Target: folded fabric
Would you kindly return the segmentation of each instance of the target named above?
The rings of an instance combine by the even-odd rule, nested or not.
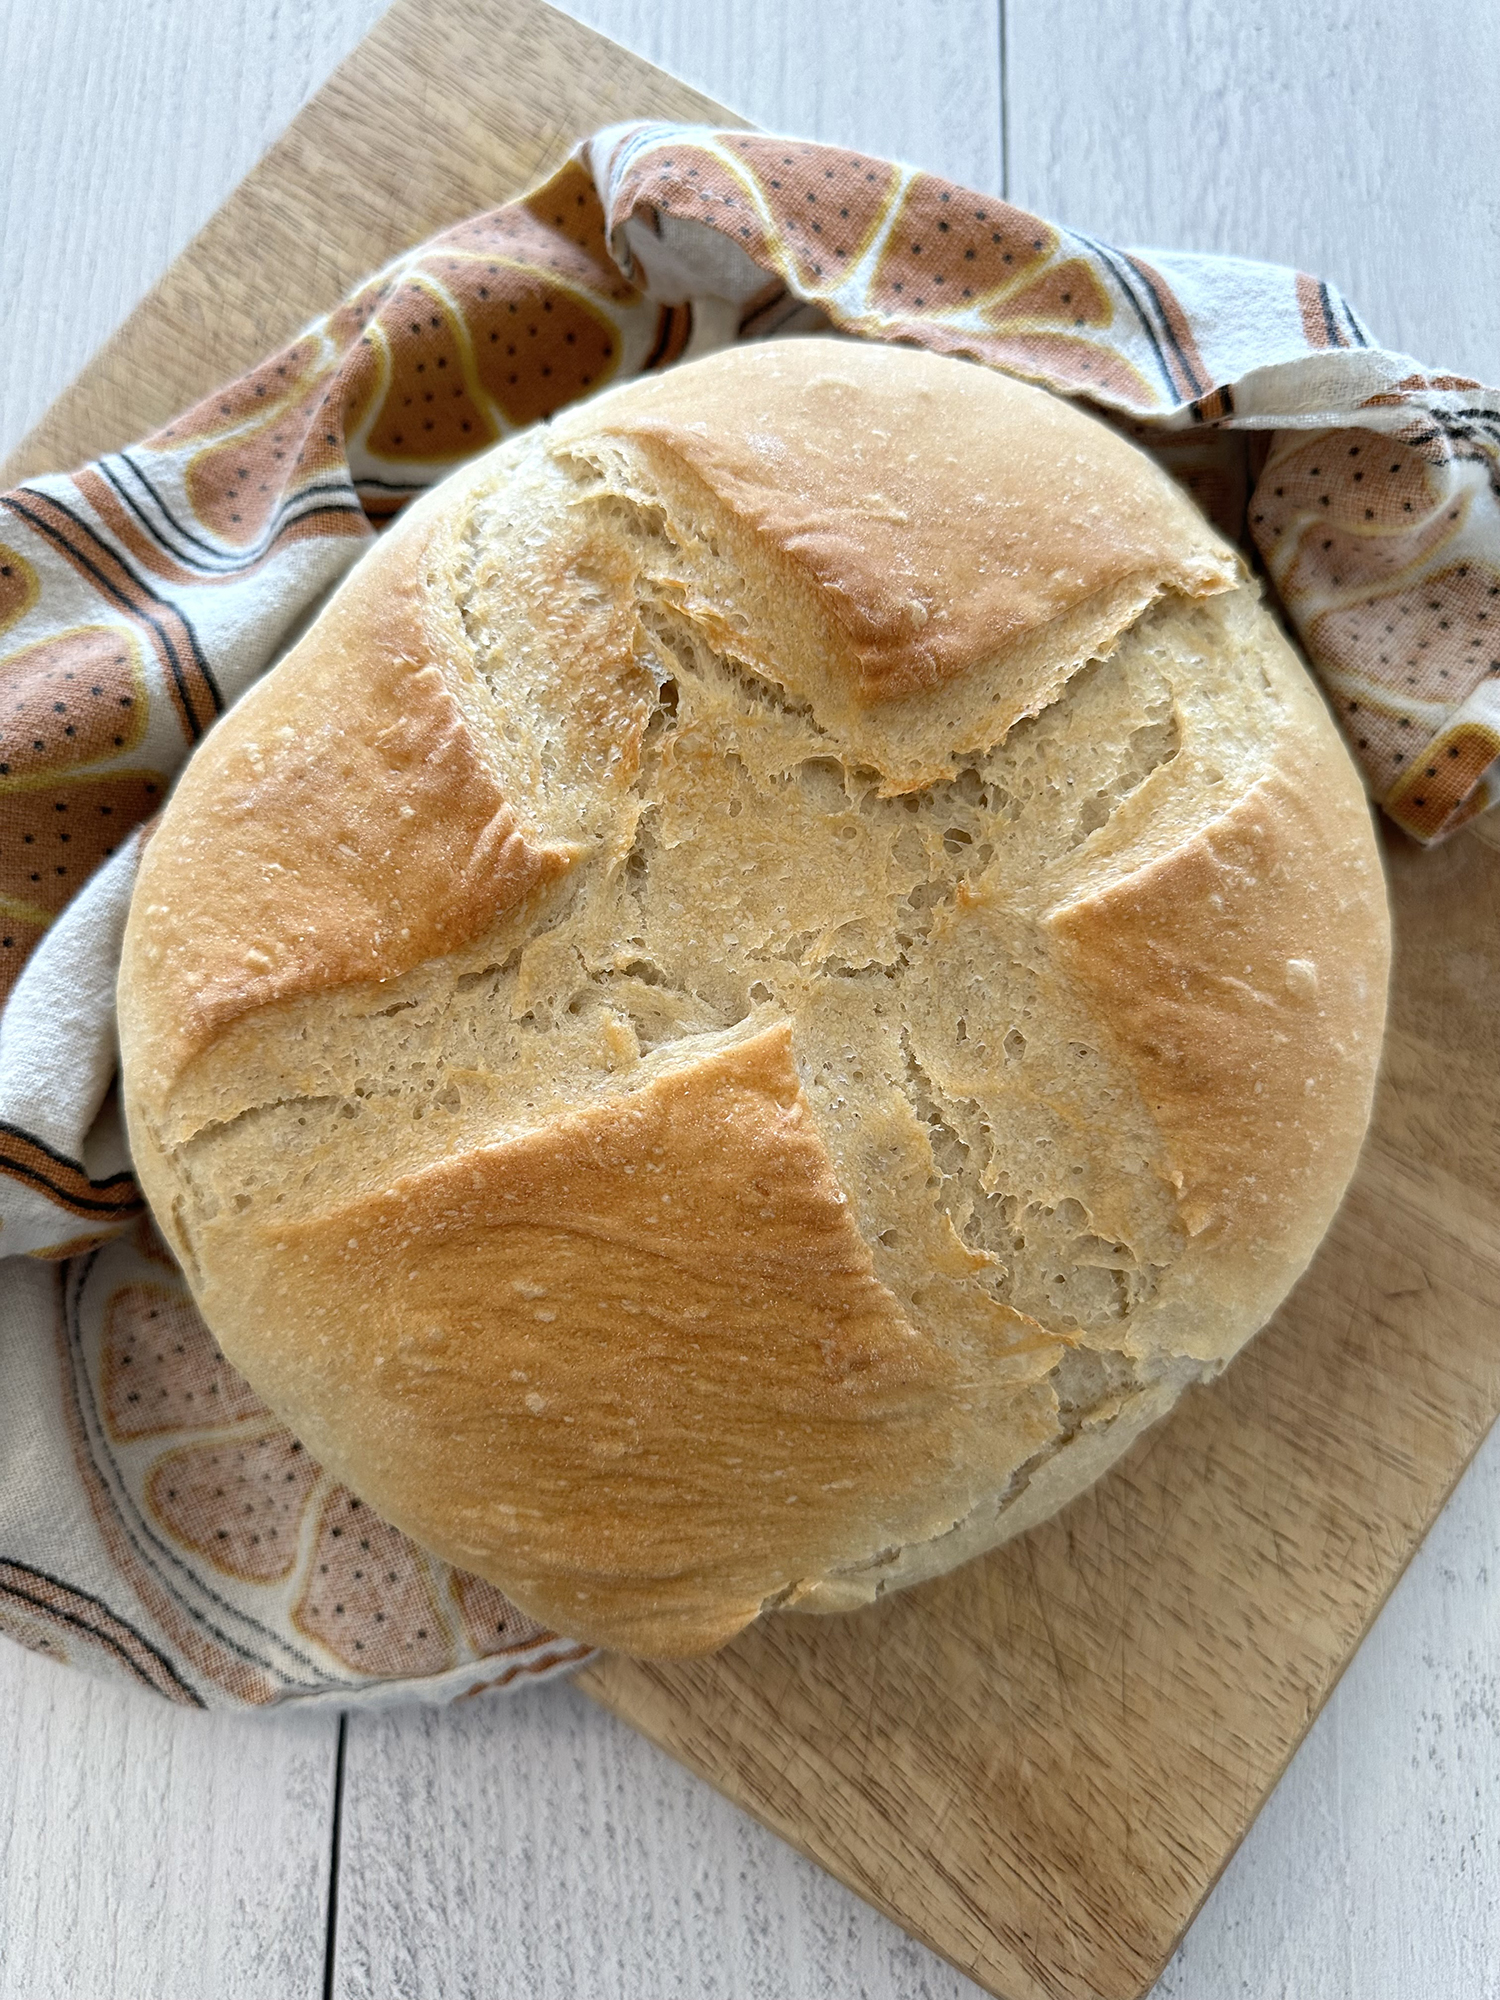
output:
[[[1500,793],[1500,394],[1380,349],[1331,286],[1302,274],[1230,258],[1124,251],[918,171],[840,149],[706,128],[636,125],[597,134],[543,187],[401,256],[283,350],[139,444],[0,496],[0,1016],[0,1495],[0,1628],[29,1644],[193,1703],[438,1696],[575,1665],[585,1649],[538,1628],[489,1586],[434,1562],[322,1473],[221,1358],[143,1211],[114,1104],[113,982],[140,838],[184,758],[217,716],[276,658],[385,520],[468,456],[604,385],[729,343],[820,329],[958,354],[1086,400],[1154,452],[1258,562],[1318,674],[1376,799],[1418,841],[1442,838]]]

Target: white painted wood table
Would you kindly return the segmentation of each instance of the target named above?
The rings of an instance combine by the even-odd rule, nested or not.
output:
[[[354,1996],[568,1996],[566,2000],[959,1996],[976,1988],[567,1687],[434,1712],[210,1718],[95,1684],[0,1642],[0,2000]],[[1500,7],[1463,0],[731,0],[573,0],[573,11],[765,125],[894,153],[1123,242],[1228,250],[1297,264],[1338,281],[1381,337],[1432,362],[1500,378],[1500,176],[1489,126],[1500,80]],[[1500,1992],[1500,1569],[1491,1570],[1500,1505],[1500,1435],[1483,1450],[1161,1981],[1158,2000],[1473,2000]],[[0,454],[14,443],[382,8],[378,0],[0,0]]]

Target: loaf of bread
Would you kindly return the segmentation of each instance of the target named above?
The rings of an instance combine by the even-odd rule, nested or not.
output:
[[[1319,1244],[1352,1171],[1370,1108],[1385,1009],[1389,918],[1366,799],[1321,699],[1230,549],[1145,455],[1078,408],[972,364],[863,343],[795,339],[732,351],[618,388],[488,454],[429,493],[361,562],[311,629],[199,748],[146,851],[127,931],[119,1004],[129,1131],[141,1182],[223,1350],[322,1462],[406,1533],[571,1635],[648,1655],[709,1650],[773,1606],[836,1612],[954,1566],[1056,1510],[1265,1321]]]

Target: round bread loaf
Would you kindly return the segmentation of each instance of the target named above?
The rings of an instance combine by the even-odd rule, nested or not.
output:
[[[197,751],[146,851],[127,931],[119,1010],[131,1147],[147,1195],[225,1352],[322,1461],[389,1521],[571,1635],[648,1655],[712,1649],[771,1606],[839,1611],[953,1566],[1055,1510],[1262,1324],[1312,1255],[1351,1174],[1372,1101],[1390,949],[1382,876],[1363,790],[1318,695],[1233,554],[1165,475],[1109,427],[1039,390],[954,359],[837,340],[791,340],[727,352],[615,390],[494,450],[423,498],[361,562],[311,629]]]

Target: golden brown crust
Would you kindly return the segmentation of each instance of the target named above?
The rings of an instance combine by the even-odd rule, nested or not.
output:
[[[324,1460],[356,1459],[359,1490],[382,1514],[462,1568],[492,1576],[527,1610],[581,1638],[662,1654],[712,1648],[823,1564],[829,1547],[876,1549],[947,1524],[973,1497],[973,1413],[951,1357],[905,1320],[851,1218],[792,1063],[790,1027],[783,1023],[659,1076],[644,1088],[404,1180],[384,1193],[292,1227],[257,1229],[252,1274],[242,1261],[202,1296],[228,1354],[257,1380]],[[341,1311],[352,1294],[364,1301],[356,1326]],[[203,1252],[215,1268],[213,1229]]]
[[[629,440],[694,475],[733,517],[810,577],[844,641],[845,667],[859,703],[870,706],[931,691],[1001,657],[1021,639],[1134,583],[1145,586],[1132,611],[1165,588],[1191,595],[1226,587],[1235,574],[1221,543],[1159,468],[1101,423],[1014,378],[911,350],[818,341],[783,341],[726,354],[634,387],[597,416],[596,432]],[[1011,718],[1034,711],[1056,689],[1016,688]]]
[[[439,953],[456,949],[535,888],[566,871],[570,853],[527,838],[452,690],[459,663],[438,646],[426,597],[430,527],[380,545],[326,610],[313,632],[219,724],[187,766],[168,814],[146,850],[132,905],[124,957],[127,1009],[141,1031],[134,1047],[136,1089],[155,1098],[232,1022],[266,1006],[351,983],[387,979]],[[150,987],[150,1005],[134,1008],[129,991],[136,979]]]
[[[1319,792],[1317,746],[1293,739],[1288,755],[1194,840],[1102,891],[1052,913],[1047,921],[1073,977],[1092,992],[1095,1010],[1130,1068],[1177,1167],[1179,1210],[1190,1238],[1211,1234],[1215,1255],[1242,1263],[1249,1311],[1268,1312],[1306,1262],[1322,1233],[1320,1193],[1332,1179],[1346,1180],[1365,1128],[1384,1014],[1388,928],[1380,873],[1358,820],[1362,801],[1341,817]]]

